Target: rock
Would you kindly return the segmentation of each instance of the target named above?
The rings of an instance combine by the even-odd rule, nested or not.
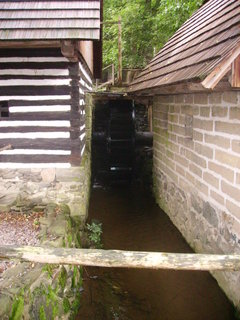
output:
[[[64,219],[59,219],[58,221],[54,221],[52,225],[51,225],[49,229],[50,229],[49,232],[50,233],[53,235],[58,236],[64,236],[67,231],[67,221]]]
[[[6,295],[1,293],[0,298],[0,318],[3,319],[4,314],[9,314],[10,312],[12,302],[10,297]]]
[[[215,209],[211,207],[209,203],[208,202],[204,202],[203,207],[203,215],[210,224],[214,227],[218,228],[218,219]]]
[[[41,175],[43,182],[50,183],[54,181],[56,176],[56,169],[54,168],[47,168],[49,169],[44,169],[41,171]]]

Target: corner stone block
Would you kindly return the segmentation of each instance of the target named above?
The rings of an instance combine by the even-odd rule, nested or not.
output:
[[[84,173],[82,169],[82,167],[71,167],[73,168],[61,169],[57,168],[56,171],[56,180],[60,182],[79,182],[83,181],[84,177]]]
[[[46,183],[50,183],[54,181],[56,176],[56,169],[54,168],[50,168],[46,169],[43,169],[41,172],[42,181]]]

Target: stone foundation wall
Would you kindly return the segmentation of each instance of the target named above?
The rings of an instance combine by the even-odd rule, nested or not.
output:
[[[20,210],[24,211],[24,207],[30,208],[28,207],[39,205],[46,205],[50,203],[66,204],[69,206],[72,216],[81,216],[84,220],[86,217],[88,200],[90,191],[91,165],[91,143],[92,109],[92,99],[89,94],[86,98],[86,142],[85,151],[82,158],[80,166],[67,168],[46,168],[9,169],[0,169],[0,210],[5,211],[9,211],[12,207],[15,209]]]
[[[160,206],[169,216],[195,251],[209,253],[240,253],[240,129],[240,91],[231,92],[203,94],[176,95],[155,97],[153,107],[154,137],[154,188],[157,201]],[[214,272],[213,274],[219,284],[236,306],[240,309],[240,293],[239,289],[240,277],[240,272]]]
[[[16,320],[22,319],[26,320],[37,319],[35,320],[54,319],[75,319],[80,304],[82,281],[82,268],[77,266],[52,265],[33,263],[17,263],[16,265],[6,270],[0,277],[0,319],[5,320],[9,319]],[[69,206],[52,204],[45,207],[45,216],[40,219],[40,245],[50,247],[58,247],[77,248],[81,247],[81,240],[84,229],[84,225],[79,220],[70,216]]]
[[[90,170],[90,157],[89,152],[86,152],[82,160],[81,166],[64,169],[65,168],[33,169],[8,169],[0,170],[0,210],[4,210],[8,211],[11,207],[22,207],[23,211],[25,206],[29,207],[37,205],[45,205],[49,203],[62,203],[67,204],[70,208],[72,215],[78,215],[83,216],[86,214],[85,203],[85,197],[88,197],[91,171]]]

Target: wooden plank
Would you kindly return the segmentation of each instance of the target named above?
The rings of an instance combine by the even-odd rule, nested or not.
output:
[[[0,152],[5,151],[13,148],[12,147],[9,143],[9,145],[7,145],[3,147],[0,148]]]
[[[10,113],[10,114],[9,118],[5,118],[4,121],[21,120],[36,120],[40,121],[49,120],[71,120],[71,116],[70,112],[29,112],[21,113],[23,112],[19,113]]]
[[[51,2],[47,1],[40,1],[36,2],[32,1],[5,1],[0,3],[0,9],[3,10],[21,10],[19,11],[26,10],[60,10],[60,8],[63,12],[66,10],[75,10],[73,9],[79,10],[83,9],[85,10],[100,9],[100,2],[99,0],[91,1],[87,0],[75,1],[68,1],[56,0]]]
[[[240,53],[237,58],[236,58],[232,64],[232,79],[231,83],[232,87],[239,88],[240,88]]]
[[[4,260],[9,259],[18,259],[18,260],[38,263],[57,264],[62,264],[105,267],[116,268],[135,268],[185,270],[218,271],[216,270],[235,271],[240,270],[240,255],[229,254],[229,255],[200,254],[178,253],[145,252],[137,251],[110,250],[88,249],[58,248],[41,247],[20,246],[0,246],[0,259]]]
[[[23,69],[34,70],[52,69],[54,66],[54,69],[65,69],[67,70],[69,64],[66,62],[58,62],[56,57],[56,61],[55,62],[47,61],[44,62],[42,58],[37,58],[33,59],[33,57],[29,62],[26,57],[22,62],[21,62],[19,58],[14,58],[16,59],[0,59],[0,69],[2,70],[11,69],[15,69],[19,70]],[[48,58],[45,59],[50,60],[50,58],[46,59]],[[35,61],[38,60],[40,61]]]
[[[68,132],[72,131],[80,133],[80,128],[76,127],[51,127],[33,126],[27,126],[23,127],[19,126],[14,127],[10,126],[12,127],[0,127],[0,133],[11,133],[9,132],[18,133],[37,132]]]
[[[34,96],[55,95],[59,95],[60,100],[62,95],[68,95],[70,92],[70,86],[60,85],[62,86],[19,86],[15,87],[15,86],[0,87],[0,95],[4,95],[5,96],[9,95],[14,96]]]
[[[70,162],[72,156],[68,155],[24,155],[26,154],[20,155],[4,155],[0,154],[0,163],[47,163],[66,163]]]
[[[52,41],[39,40],[37,41],[13,41],[3,41],[5,42],[0,41],[0,48],[15,48],[13,49],[20,48],[24,48],[22,47],[29,48],[27,47],[31,48],[35,47],[36,48],[55,48],[60,47],[60,40],[58,41],[50,40]],[[2,11],[1,16],[3,13]],[[20,12],[19,12],[20,14],[22,13]]]
[[[30,139],[1,139],[0,142],[0,147],[2,147],[6,146],[10,144],[12,147],[12,149],[34,149],[65,150],[70,150],[76,148],[80,148],[80,144],[81,144],[80,140],[60,139],[34,139],[36,140]]]

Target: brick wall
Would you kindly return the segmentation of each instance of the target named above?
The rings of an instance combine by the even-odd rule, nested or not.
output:
[[[222,93],[155,96],[153,106],[154,144],[154,182],[156,199],[185,237],[191,246],[198,252],[217,253],[240,253],[240,90]],[[239,272],[233,273],[215,272],[214,275],[231,300],[240,308],[240,294],[239,290],[240,276]]]

